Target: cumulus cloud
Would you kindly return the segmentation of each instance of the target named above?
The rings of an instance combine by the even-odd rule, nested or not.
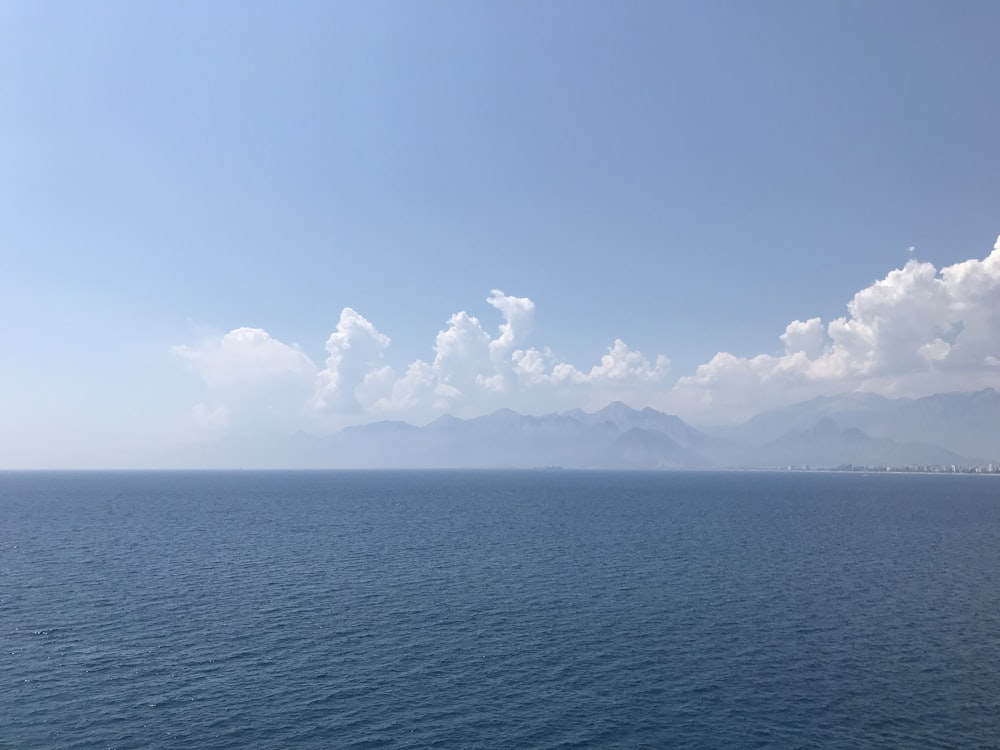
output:
[[[499,315],[499,323],[490,329],[466,311],[455,312],[434,337],[430,358],[415,360],[398,371],[386,361],[391,339],[355,309],[345,307],[326,343],[326,363],[317,366],[297,345],[287,344],[256,328],[239,328],[195,346],[176,346],[173,351],[200,375],[209,393],[191,412],[192,421],[214,431],[260,424],[287,429],[323,429],[379,418],[398,418],[421,423],[444,413],[470,417],[503,406],[537,414],[576,406],[599,408],[618,398],[635,406],[652,405],[698,423],[738,421],[765,409],[822,394],[862,390],[905,396],[996,385],[1000,366],[1000,240],[987,258],[969,260],[939,269],[913,259],[853,296],[844,316],[825,322],[818,318],[791,321],[778,338],[782,349],[745,358],[721,351],[690,374],[670,382],[670,361],[663,355],[648,357],[616,338],[596,363],[584,369],[561,359],[551,348],[529,346],[537,312],[533,300],[492,290],[486,301]]]
[[[192,420],[208,429],[220,429],[230,424],[245,424],[247,411],[260,416],[274,411],[260,405],[277,403],[279,393],[285,398],[286,424],[317,428],[373,418],[403,418],[421,422],[445,413],[469,416],[506,405],[535,412],[626,397],[647,389],[662,388],[669,371],[669,362],[662,354],[651,361],[618,338],[596,364],[586,371],[560,360],[550,349],[520,348],[534,329],[535,302],[494,289],[485,301],[500,314],[500,322],[492,335],[476,317],[463,310],[453,314],[434,338],[431,360],[415,360],[399,374],[384,360],[391,340],[355,309],[345,307],[326,344],[326,366],[317,366],[298,346],[285,344],[259,329],[241,328],[196,346],[176,346],[173,351],[197,371],[213,394],[215,406],[198,405],[192,411]]]
[[[175,346],[172,351],[201,377],[212,396],[213,406],[201,403],[194,406],[190,414],[191,420],[202,429],[217,431],[223,428],[248,429],[276,427],[287,430],[296,429],[309,419],[308,401],[312,398],[317,371],[315,364],[298,346],[284,343],[274,338],[264,330],[244,327],[233,330],[216,339],[206,340],[195,346]]]
[[[315,364],[296,346],[286,344],[271,337],[265,330],[243,327],[228,332],[217,341],[206,341],[195,347],[181,345],[173,348],[176,355],[193,365],[208,384],[215,387],[260,383],[270,380],[308,378],[315,372]]]
[[[708,415],[738,419],[772,406],[815,395],[850,390],[866,390],[901,395],[917,395],[934,391],[957,390],[996,384],[994,365],[1000,355],[1000,240],[984,260],[969,260],[937,270],[932,264],[912,260],[856,294],[847,307],[848,314],[824,324],[818,318],[790,323],[781,337],[785,353],[745,358],[722,352],[698,368],[694,375],[681,378],[665,401],[689,416]]]
[[[521,382],[532,385],[573,386],[619,389],[664,382],[670,371],[670,360],[659,354],[652,363],[641,352],[633,350],[621,339],[616,339],[598,363],[586,371],[582,371],[570,364],[561,362],[548,349],[542,350],[532,349],[515,351],[512,355],[514,370]]]
[[[327,358],[325,367],[317,376],[315,403],[319,408],[328,408],[351,413],[362,411],[372,397],[372,384],[390,376],[391,370],[383,364],[383,353],[390,343],[390,339],[378,331],[374,325],[350,307],[342,310],[336,329],[329,337],[326,343]]]
[[[486,301],[501,313],[503,320],[499,327],[500,335],[490,342],[490,353],[496,357],[504,357],[514,345],[521,342],[531,331],[534,321],[535,305],[530,299],[507,296],[501,291],[494,288]]]
[[[510,296],[494,289],[486,301],[500,312],[502,319],[496,336],[491,336],[477,318],[464,312],[455,313],[436,337],[433,360],[413,362],[384,397],[373,405],[375,411],[383,414],[396,413],[425,418],[444,412],[467,415],[502,406],[514,407],[534,412],[603,399],[620,398],[637,385],[662,385],[669,371],[669,361],[661,355],[652,362],[617,339],[598,364],[586,372],[562,361],[550,349],[514,348],[528,337],[534,326],[535,305],[530,299]]]
[[[828,341],[825,329],[820,318],[813,318],[804,322],[796,320],[788,325],[784,334],[779,337],[785,347],[786,353],[791,355],[801,353],[810,358],[816,358],[821,354]]]

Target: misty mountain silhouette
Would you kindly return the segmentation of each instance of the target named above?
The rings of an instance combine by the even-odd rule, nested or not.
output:
[[[867,466],[978,465],[1000,457],[1000,395],[993,388],[973,393],[939,394],[920,399],[891,399],[871,394],[849,394],[819,398],[763,413],[741,425],[709,433],[690,426],[678,417],[648,407],[638,411],[619,401],[590,414],[579,409],[538,416],[523,415],[506,408],[467,420],[445,415],[420,428],[401,422],[378,422],[346,429],[325,441],[331,465],[346,467],[393,468],[527,468],[538,467],[651,469],[809,466],[819,468],[850,464]]]

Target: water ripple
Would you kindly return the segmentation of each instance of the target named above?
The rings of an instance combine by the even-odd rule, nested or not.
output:
[[[974,477],[830,476],[826,475],[402,472],[398,473],[0,474],[0,748],[571,748],[756,747],[761,748],[996,747],[1000,729],[1000,592],[1000,482]]]

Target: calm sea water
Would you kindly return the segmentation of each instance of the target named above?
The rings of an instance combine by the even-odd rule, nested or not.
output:
[[[310,473],[114,473],[0,474],[0,748],[732,748],[998,747],[1000,740],[1000,479],[984,477],[721,473],[593,473],[539,472]]]

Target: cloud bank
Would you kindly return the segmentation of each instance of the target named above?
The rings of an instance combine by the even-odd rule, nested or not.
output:
[[[721,351],[690,376],[681,377],[670,393],[669,403],[709,419],[724,412],[744,418],[766,408],[817,395],[850,391],[870,391],[890,395],[914,396],[950,390],[967,390],[1000,384],[1000,238],[985,260],[969,260],[937,270],[932,264],[913,260],[855,295],[847,306],[848,314],[824,324],[819,318],[792,321],[780,337],[784,353],[742,358]]]
[[[783,352],[742,358],[721,351],[691,374],[671,380],[670,363],[664,354],[649,358],[617,338],[597,363],[583,370],[562,360],[550,349],[524,346],[534,326],[535,302],[493,290],[487,300],[501,318],[494,334],[464,310],[453,314],[433,340],[433,358],[416,360],[398,372],[384,360],[392,340],[355,309],[345,307],[326,344],[327,360],[316,365],[297,345],[285,344],[259,329],[240,328],[194,346],[176,346],[173,351],[203,379],[209,398],[193,407],[192,418],[208,430],[264,423],[272,428],[321,430],[374,419],[401,419],[421,423],[445,413],[468,417],[504,406],[534,414],[578,406],[598,408],[615,399],[666,410],[698,423],[736,422],[768,408],[814,396],[849,391],[870,391],[893,395],[915,395],[1000,385],[1000,239],[985,260],[969,260],[939,269],[915,259],[854,295],[845,315],[825,323],[822,319],[793,320],[779,337]]]
[[[536,412],[581,405],[599,406],[618,398],[636,398],[665,387],[670,363],[662,354],[651,361],[619,339],[612,343],[599,363],[584,371],[562,361],[550,350],[521,347],[534,325],[535,305],[532,300],[493,290],[486,301],[499,313],[500,322],[495,335],[488,332],[479,319],[463,311],[453,314],[434,339],[432,359],[414,361],[400,373],[384,361],[391,339],[353,308],[344,308],[335,329],[326,342],[327,359],[322,367],[314,363],[298,346],[282,343],[262,329],[241,328],[193,346],[175,346],[173,352],[202,377],[211,399],[193,406],[192,421],[207,429],[227,427],[238,417],[242,425],[272,421],[274,427],[319,430],[372,419],[404,419],[422,423],[445,413],[468,417],[503,406]]]

